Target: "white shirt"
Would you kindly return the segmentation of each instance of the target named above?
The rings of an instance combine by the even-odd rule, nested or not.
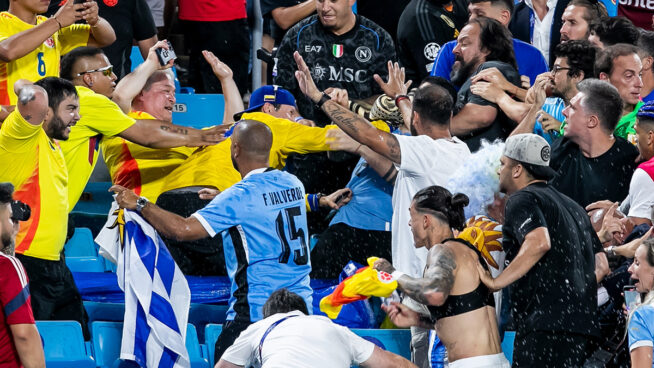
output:
[[[638,168],[635,171],[630,182],[629,194],[620,206],[620,210],[625,214],[628,209],[628,217],[652,218],[652,208],[654,205],[654,180],[642,169]]]
[[[226,350],[221,359],[236,365],[261,367],[266,368],[348,368],[352,365],[357,365],[367,360],[372,356],[375,345],[351,332],[348,328],[333,323],[327,317],[314,315],[308,316],[298,311],[293,311],[288,313],[279,313],[252,324],[237,338],[233,345]],[[273,323],[287,316],[295,316],[282,321],[269,332],[264,341],[261,354],[264,363],[259,362],[259,345],[263,335]]]
[[[426,263],[427,251],[424,247],[416,250],[409,222],[410,216],[409,209],[414,195],[420,190],[432,185],[446,186],[449,179],[471,154],[468,146],[459,139],[455,137],[451,139],[433,139],[425,135],[417,136],[406,136],[396,135],[401,148],[401,164],[397,167],[398,171],[392,199],[393,208],[392,227],[392,254],[394,267],[412,277],[421,277]]]
[[[548,11],[543,19],[541,20],[536,13],[533,7],[533,0],[525,0],[525,4],[532,10],[534,19],[533,32],[531,43],[533,46],[540,50],[548,64],[549,62],[549,56],[551,35],[551,31],[555,9],[558,0],[547,0],[546,4]]]

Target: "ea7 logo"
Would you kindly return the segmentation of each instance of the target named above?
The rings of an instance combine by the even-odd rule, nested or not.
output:
[[[318,45],[314,46],[310,45],[306,45],[305,48],[305,52],[307,53],[316,52],[320,52],[322,48],[322,46]]]

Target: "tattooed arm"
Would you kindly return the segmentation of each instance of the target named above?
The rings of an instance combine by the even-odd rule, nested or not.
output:
[[[150,148],[168,148],[184,146],[193,147],[216,144],[224,140],[223,133],[230,127],[227,125],[220,125],[206,130],[202,130],[176,125],[159,120],[136,120],[135,124],[117,135],[127,140]]]
[[[331,120],[356,141],[367,146],[377,153],[396,163],[401,163],[401,155],[399,143],[396,137],[392,134],[378,130],[366,120],[355,113],[333,101],[329,100],[322,105],[322,109]],[[296,73],[296,77],[301,90],[306,95],[315,103],[319,101],[323,95],[318,89],[313,81],[310,71],[306,64],[298,52],[294,52],[294,57],[299,69]]]
[[[42,87],[37,86],[26,80],[20,79],[14,85],[14,90],[18,98],[17,107],[22,117],[28,122],[33,125],[39,125],[44,119],[48,110],[48,103],[47,92]]]
[[[439,306],[443,304],[449,295],[454,284],[457,270],[456,257],[454,252],[447,245],[437,245],[430,250],[428,255],[427,266],[423,278],[414,278],[407,275],[403,275],[397,280],[399,289],[413,299],[425,305],[435,305]],[[374,268],[391,273],[395,270],[386,260],[379,260],[375,262]]]

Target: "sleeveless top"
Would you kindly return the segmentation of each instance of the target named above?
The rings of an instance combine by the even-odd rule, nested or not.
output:
[[[480,281],[478,287],[474,290],[468,293],[460,295],[449,295],[443,305],[439,306],[427,306],[430,312],[432,319],[436,320],[442,318],[454,316],[478,309],[487,306],[495,307],[495,303],[493,295],[487,287]],[[454,241],[462,244],[475,251],[478,256],[479,261],[486,270],[489,270],[486,262],[481,254],[475,247],[465,240],[453,238],[444,240],[443,243],[450,241]]]

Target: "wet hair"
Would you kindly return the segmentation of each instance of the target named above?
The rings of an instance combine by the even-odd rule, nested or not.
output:
[[[584,97],[581,102],[587,112],[597,115],[600,121],[601,127],[608,132],[613,132],[622,114],[623,102],[616,87],[605,81],[592,78],[583,80],[577,85],[578,91],[584,93]]]
[[[573,6],[584,7],[586,11],[582,17],[589,25],[595,20],[605,17],[608,17],[608,12],[604,4],[597,0],[572,0],[567,6]]]
[[[636,46],[628,44],[618,44],[607,47],[599,53],[596,60],[594,70],[594,74],[597,79],[600,75],[602,73],[609,75],[612,73],[615,59],[622,56],[628,56],[634,54],[638,55],[638,49]]]
[[[415,209],[419,212],[431,214],[449,224],[450,227],[459,230],[463,230],[465,223],[464,207],[469,204],[469,199],[465,194],[459,193],[453,195],[450,191],[442,187],[434,185],[423,189],[417,192],[413,198]]]
[[[417,88],[413,102],[413,110],[419,114],[422,119],[436,125],[449,125],[454,103],[449,91],[445,88],[439,85],[431,84],[423,84]]]
[[[3,204],[11,203],[13,199],[12,197],[14,189],[14,187],[12,183],[8,182],[2,182],[4,183],[0,183],[0,204],[5,205]]]
[[[84,58],[91,58],[97,56],[95,55],[103,54],[103,50],[99,48],[87,46],[83,46],[74,49],[68,53],[64,55],[61,59],[60,66],[60,77],[67,80],[72,81],[75,76],[73,73],[73,69],[78,60]]]
[[[263,317],[265,318],[278,313],[285,313],[297,310],[307,315],[309,314],[306,303],[303,298],[285,288],[277,290],[271,294],[264,304],[262,309]]]
[[[48,96],[48,106],[56,112],[59,106],[64,99],[71,96],[78,96],[75,86],[68,80],[56,77],[46,77],[33,84],[44,88]]]
[[[475,3],[490,2],[492,7],[496,7],[498,6],[503,8],[507,10],[511,13],[513,13],[514,6],[514,2],[511,0],[471,0],[470,3],[477,4]]]
[[[623,43],[635,45],[641,35],[638,29],[629,19],[622,17],[603,17],[593,21],[590,25],[590,30],[596,34],[605,47],[621,43]]]
[[[584,79],[593,77],[594,73],[594,66],[596,58],[597,50],[591,43],[586,40],[572,40],[567,42],[561,43],[556,46],[554,52],[555,57],[560,58],[565,57],[570,68],[567,72],[567,75],[571,77],[576,77],[580,75],[580,71],[584,73]]]
[[[486,61],[498,61],[506,63],[512,66],[517,70],[518,69],[513,46],[513,38],[508,28],[496,20],[486,17],[480,17],[469,20],[468,25],[473,24],[477,24],[480,29],[480,47],[490,52],[486,57]]]

